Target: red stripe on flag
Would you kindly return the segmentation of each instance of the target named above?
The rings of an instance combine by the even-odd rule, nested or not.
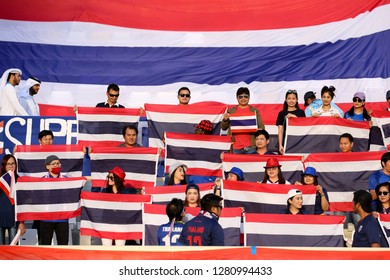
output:
[[[17,213],[17,221],[36,220],[61,220],[73,218],[81,215],[81,208],[78,209],[74,211],[58,212],[38,212],[40,213],[34,212],[29,212]]]
[[[96,237],[101,238],[115,239],[126,240],[131,240],[142,239],[142,232],[130,232],[118,233],[112,232],[98,231],[91,229],[85,228],[81,228],[80,230],[80,234],[83,235]]]

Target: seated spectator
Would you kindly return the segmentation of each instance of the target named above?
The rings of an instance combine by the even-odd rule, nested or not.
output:
[[[309,91],[305,93],[304,98],[304,106],[306,107],[308,106],[316,100],[316,95],[315,95],[316,93],[312,91]]]
[[[50,130],[41,130],[38,136],[39,144],[42,145],[51,145],[53,144],[54,136],[52,131]]]
[[[39,91],[40,89],[41,81],[38,79],[34,77],[30,77],[26,82],[22,89],[18,90],[18,98],[22,107],[24,108],[28,115],[29,116],[40,116],[40,113],[39,106],[34,97]]]
[[[211,135],[213,131],[213,125],[211,121],[207,120],[202,120],[197,126],[196,124],[195,130],[195,134],[207,135]]]
[[[187,207],[200,207],[200,199],[201,201],[200,194],[200,190],[198,185],[194,184],[188,184],[186,188],[185,194],[185,198],[184,205]]]
[[[339,139],[339,147],[341,152],[345,153],[352,152],[352,149],[354,144],[354,140],[353,136],[349,133],[345,133],[341,135]]]
[[[318,176],[316,172],[316,169],[312,167],[307,167],[303,173],[302,172],[302,177],[301,182],[296,182],[295,185],[312,185],[316,186],[316,190],[317,190],[316,194],[315,207],[314,214],[323,214],[324,212],[329,210],[329,204],[330,206],[327,190],[320,185],[318,183]]]
[[[112,169],[108,171],[108,174],[106,178],[106,184],[105,188],[102,188],[101,192],[105,193],[124,194],[132,194],[136,193],[136,190],[125,186],[125,180],[126,174],[123,169],[117,166]]]
[[[373,215],[371,207],[372,202],[372,198],[369,192],[365,190],[359,190],[354,192],[353,197],[353,203],[354,211],[360,215],[360,220],[354,234],[353,239],[352,247],[389,247],[386,238],[383,233],[378,222]]]
[[[117,147],[124,147],[131,148],[136,147],[140,147],[142,146],[137,143],[138,134],[138,130],[136,126],[132,125],[125,125],[122,130],[122,134],[124,139],[124,143],[121,144]]]
[[[386,98],[388,105],[387,111],[390,111],[390,91],[389,89],[386,93]]]
[[[350,110],[346,112],[345,117],[347,119],[355,121],[367,121],[371,120],[371,118],[368,112],[365,107],[365,100],[366,98],[364,93],[362,92],[356,92],[353,97],[353,105],[350,109]]]
[[[270,141],[270,136],[268,132],[266,130],[262,129],[263,130],[257,130],[255,134],[255,140],[256,150],[255,150],[250,154],[269,155],[276,155],[273,152],[268,150],[268,145]]]
[[[278,127],[278,135],[279,153],[283,155],[284,153],[284,140],[286,128],[286,119],[288,118],[305,117],[305,112],[299,108],[298,99],[298,94],[296,90],[288,90],[285,96],[285,100],[283,106],[283,110],[279,112],[276,122],[276,126]]]
[[[206,194],[201,200],[201,210],[199,214],[185,224],[179,239],[179,243],[183,245],[192,246],[224,246],[224,233],[222,228],[218,221],[221,214],[222,208],[222,197],[218,196],[214,194]]]
[[[227,172],[226,180],[233,181],[243,181],[244,179],[244,175],[243,171],[240,168],[236,167],[232,167],[230,171]],[[221,196],[222,195],[221,190],[221,178],[217,178],[215,181],[215,185],[213,186],[213,190],[214,194]]]
[[[69,239],[69,224],[68,220],[42,220],[39,222],[40,230],[39,228],[40,236],[39,245],[51,245],[54,232],[55,232],[57,240],[57,245],[68,245]],[[48,172],[43,178],[64,178],[67,177],[61,174],[61,163],[59,158],[55,155],[49,155],[45,160],[45,166]]]
[[[390,214],[390,182],[385,182],[378,185],[377,186],[375,190],[377,195],[376,203],[376,207],[375,211],[378,213],[383,214]]]
[[[377,199],[377,195],[375,190],[377,185],[378,185],[383,182],[387,182],[390,181],[390,152],[387,152],[382,155],[381,160],[381,169],[375,172],[369,176],[368,183],[368,190],[371,194],[374,201]],[[376,207],[375,203],[373,203],[373,209],[377,208]]]
[[[302,192],[298,189],[292,189],[288,191],[287,198],[287,208],[281,210],[279,214],[290,214],[294,215],[299,214],[308,214],[303,208],[303,199]]]
[[[180,245],[177,241],[181,233],[184,226],[183,218],[184,210],[184,202],[180,199],[174,198],[166,205],[166,213],[169,219],[169,222],[160,226],[158,230],[157,237],[159,247],[160,246],[175,246]]]
[[[187,184],[187,180],[185,175],[186,169],[187,171],[187,166],[178,162],[174,163],[175,164],[170,165],[168,174],[169,176],[168,183],[165,185],[183,185]]]
[[[332,86],[328,87],[324,86],[321,91],[321,96],[322,104],[320,105],[314,102],[307,107],[305,113],[307,117],[331,116],[336,117],[343,117],[344,115],[343,111],[335,104],[331,101],[334,99],[335,95],[334,91],[337,90]]]
[[[281,167],[277,158],[271,158],[267,159],[266,166],[264,166],[265,171],[263,179],[260,183],[271,184],[290,184],[283,176],[282,172]]]
[[[97,104],[96,107],[100,107],[117,108],[125,108],[123,105],[117,104],[119,96],[119,92],[120,90],[118,85],[116,84],[110,84],[107,88],[106,94],[107,96],[107,100],[106,102],[102,102]]]

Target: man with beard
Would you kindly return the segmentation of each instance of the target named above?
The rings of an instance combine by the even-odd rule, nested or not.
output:
[[[26,111],[29,116],[39,116],[40,114],[38,103],[35,101],[34,96],[38,93],[40,89],[41,81],[38,79],[34,77],[30,77],[26,82],[24,87],[19,91],[18,90],[18,95],[19,101],[21,105]]]
[[[20,83],[22,72],[20,69],[12,68],[5,71],[2,76],[0,83],[0,115],[7,116],[25,116],[28,114],[25,110],[21,105],[18,100],[16,91],[15,87]]]

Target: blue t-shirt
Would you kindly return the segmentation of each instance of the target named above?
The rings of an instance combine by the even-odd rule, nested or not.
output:
[[[354,113],[354,115],[352,116],[349,115],[349,112],[346,112],[345,117],[347,119],[352,119],[354,121],[365,121],[363,114],[364,113],[358,114]]]
[[[371,244],[375,243],[379,243],[381,247],[388,247],[386,239],[383,235],[382,231],[378,222],[371,213],[363,219],[358,222],[355,233],[354,232],[352,247],[371,247]]]
[[[221,226],[218,222],[217,216],[212,213],[201,211],[198,215],[189,221],[185,224],[179,239],[179,243],[184,245],[191,246],[224,246],[224,234],[223,230]]]
[[[157,237],[158,245],[161,246],[177,246],[181,244],[177,243],[181,233],[184,226],[184,222],[175,222],[172,228],[171,234],[169,239],[168,234],[170,230],[171,224],[170,222],[160,226],[158,230]]]

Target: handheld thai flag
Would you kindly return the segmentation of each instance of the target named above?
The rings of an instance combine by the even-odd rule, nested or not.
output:
[[[231,114],[230,119],[230,128],[232,133],[252,133],[257,131],[258,129],[257,119],[256,116],[256,112],[251,112],[247,113],[237,113]]]
[[[0,189],[3,191],[10,201],[13,206],[15,203],[14,199],[12,198],[13,194],[13,189],[15,185],[15,181],[13,172],[11,171],[9,171],[0,177]]]
[[[82,208],[80,230],[81,235],[86,235],[101,238],[130,240],[137,239],[142,239],[143,222],[142,215],[142,204],[151,202],[151,197],[147,195],[119,194],[82,192],[81,197],[81,204]]]
[[[230,150],[231,142],[230,137],[226,136],[210,135],[183,134],[166,132],[165,136],[166,148],[165,169],[167,173],[171,164],[178,161],[183,164],[187,165],[188,168],[185,174],[192,175],[217,176],[222,177],[222,164],[220,154]]]
[[[78,107],[77,115],[78,125],[78,144],[85,145],[85,146],[94,145],[117,146],[123,142],[122,130],[125,125],[133,125],[138,126],[140,115],[140,109],[110,108],[96,108]]]
[[[380,135],[383,142],[382,148],[379,144],[379,148],[385,149],[384,148],[383,146],[387,147],[390,143],[390,112],[388,111],[380,111],[374,110],[372,114],[372,118],[373,128],[377,127],[380,131],[382,135]],[[380,145],[380,141],[376,141],[379,142]]]
[[[310,166],[315,168],[318,174],[318,180],[320,185],[327,189],[330,202],[330,211],[353,211],[352,202],[353,196],[353,192],[362,189],[367,189],[368,185],[368,179],[371,174],[380,169],[380,163],[381,157],[384,151],[375,151],[371,152],[331,153],[314,153],[309,155],[305,160],[305,166]]]
[[[196,125],[202,120],[208,120],[214,125],[213,134],[220,135],[220,123],[226,110],[226,105],[211,103],[211,105],[201,104],[195,104],[186,106],[170,105],[165,105],[145,104],[146,115],[148,120],[149,136],[149,146],[154,147],[163,147],[162,138],[165,132],[190,133],[188,134],[194,133]]]
[[[61,172],[65,174],[69,177],[78,177],[82,175],[83,162],[84,154],[82,145],[17,145],[15,156],[17,158],[18,164],[18,173],[23,176],[43,177],[47,172],[44,162],[47,156],[54,155],[58,156],[61,162]]]
[[[140,147],[138,148],[115,147],[110,148],[100,147],[93,147],[90,154],[91,160],[91,175],[93,182],[98,184],[100,187],[105,185],[105,182],[108,171],[117,166],[121,167],[126,172],[125,182],[134,188],[151,187],[155,186],[158,160],[158,148],[146,148]]]
[[[268,159],[272,157],[276,158],[282,166],[283,177],[288,181],[292,183],[300,179],[301,172],[303,167],[302,156],[295,156],[287,155],[289,156],[257,155],[251,155],[229,154],[224,154],[222,162],[223,166],[224,175],[234,167],[240,168],[244,173],[245,181],[252,182],[262,181],[264,174],[264,167]]]
[[[244,228],[245,236],[245,246],[293,246],[316,247],[344,247],[343,230],[343,216],[306,215],[272,214],[255,214],[247,213],[245,216]]]
[[[80,203],[80,192],[86,181],[86,179],[82,177],[70,178],[46,178],[24,177],[19,177],[16,186],[16,215],[18,221],[33,220],[50,220],[67,219],[79,216],[81,212]]]
[[[222,192],[224,198],[223,202],[225,207],[243,207],[247,213],[271,213],[276,214],[286,207],[287,203],[287,194],[289,190],[297,187],[293,185],[271,184],[263,184],[248,182],[224,180]],[[308,185],[298,187],[303,193],[303,205],[308,213],[314,213],[316,190],[315,186]]]
[[[170,221],[169,220],[166,214],[166,205],[144,204],[143,207],[144,237],[143,235],[144,245],[158,245],[157,240],[157,234],[159,226]],[[242,211],[241,208],[228,208],[224,207],[222,211],[220,217],[218,221],[222,227],[224,232],[226,246],[240,246],[240,238],[241,216]],[[190,215],[195,216],[199,213],[200,209],[199,207],[195,208],[187,207],[185,209],[185,213]]]
[[[354,138],[354,151],[368,151],[369,147],[369,138],[370,128],[368,122],[360,122],[352,121],[340,118],[328,117],[310,117],[308,118],[291,118],[287,119],[287,125],[285,137],[285,149],[286,153],[299,153],[304,154],[326,152],[337,152],[339,149],[339,137],[344,133],[350,133]]]

